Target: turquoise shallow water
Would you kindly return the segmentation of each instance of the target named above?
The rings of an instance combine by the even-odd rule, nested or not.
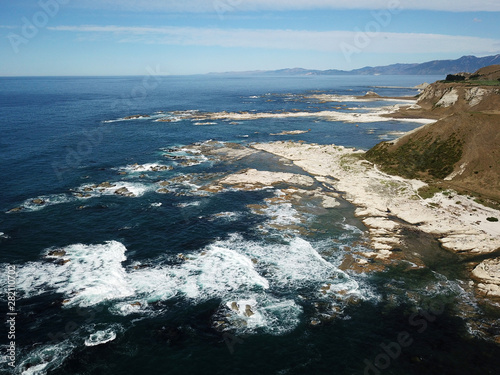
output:
[[[179,115],[191,111],[211,112],[224,111],[284,112],[333,110],[343,113],[360,113],[396,103],[347,101],[324,103],[306,98],[310,94],[361,95],[371,90],[389,96],[416,95],[410,87],[439,77],[196,77],[159,77],[156,85],[144,87],[143,77],[79,78],[0,78],[1,123],[0,204],[0,267],[16,266],[16,366],[13,371],[5,361],[0,364],[6,373],[91,374],[231,374],[494,374],[500,364],[500,349],[474,332],[464,308],[491,322],[495,312],[484,312],[465,287],[460,259],[440,249],[434,240],[410,233],[410,245],[428,267],[420,270],[403,265],[367,275],[341,271],[344,255],[367,247],[365,228],[354,216],[354,207],[343,200],[337,209],[322,209],[314,199],[295,204],[267,204],[284,186],[253,191],[230,190],[202,195],[198,188],[209,181],[246,168],[301,173],[305,172],[263,152],[238,160],[225,160],[184,148],[196,142],[218,148],[226,142],[243,144],[289,139],[366,149],[383,140],[414,128],[419,124],[395,121],[352,123],[315,118],[276,118],[241,121],[236,124],[219,120],[203,127]],[[2,276],[2,313],[7,306],[7,278]],[[312,129],[307,133],[294,136],[271,135],[284,131]],[[46,255],[62,250],[67,263]],[[135,196],[118,196],[115,191],[124,187]],[[161,180],[170,182],[167,193],[159,193]],[[125,120],[127,116],[142,114],[149,117]],[[166,117],[180,120],[175,122],[155,122]],[[330,283],[330,291],[324,294],[321,288]],[[8,343],[6,330],[0,342]],[[6,213],[17,206],[21,211]]]

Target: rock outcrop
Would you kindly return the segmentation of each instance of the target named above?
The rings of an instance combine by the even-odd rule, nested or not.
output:
[[[446,81],[439,81],[428,86],[421,94],[416,104],[400,111],[400,117],[428,117],[437,119],[437,122],[425,125],[393,141],[380,143],[366,153],[366,158],[376,164],[385,172],[410,178],[418,178],[431,183],[430,191],[450,189],[475,197],[478,202],[500,207],[500,65],[494,65],[480,69],[474,73],[461,73],[447,76]],[[471,275],[477,282],[477,292],[488,297],[500,297],[500,259],[495,252],[498,245],[489,248],[490,258],[476,263]],[[480,252],[480,244],[475,244],[473,248],[463,250],[472,253]],[[449,248],[455,241],[451,236],[449,241],[441,241],[444,247]],[[467,241],[463,238],[453,246],[460,250],[460,243],[466,245]],[[497,224],[496,217],[487,220]],[[492,227],[496,233],[499,227]]]
[[[461,73],[453,75],[448,75],[446,81],[439,81],[427,87],[420,96],[417,103],[419,106],[427,110],[437,110],[448,107],[449,111],[442,111],[442,114],[455,113],[458,111],[465,111],[469,110],[480,111],[490,110],[494,111],[500,109],[500,65],[493,65],[479,70],[473,74],[469,73]]]
[[[412,178],[437,179],[449,187],[480,194],[500,202],[500,80],[500,64],[481,69],[473,74],[461,73],[452,77],[463,77],[460,81],[439,81],[428,86],[421,94],[416,105],[405,109],[400,112],[401,117],[411,117],[426,116],[438,119],[435,123],[426,125],[394,141],[381,143],[367,152],[367,158],[380,165],[384,171]]]

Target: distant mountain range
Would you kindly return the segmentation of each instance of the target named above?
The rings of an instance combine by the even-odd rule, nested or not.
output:
[[[461,72],[473,72],[483,67],[491,65],[500,64],[500,54],[496,55],[478,58],[474,56],[464,56],[456,60],[436,60],[423,63],[407,64],[395,64],[384,66],[370,67],[366,67],[349,71],[332,69],[328,70],[311,70],[300,68],[283,69],[270,71],[255,71],[222,73],[212,73],[215,74],[229,74],[264,75],[438,75],[455,74]]]

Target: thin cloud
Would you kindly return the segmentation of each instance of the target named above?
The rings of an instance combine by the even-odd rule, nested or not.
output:
[[[224,12],[255,11],[265,11],[274,10],[278,11],[297,10],[336,9],[376,9],[399,8],[406,10],[434,10],[454,12],[481,11],[500,12],[500,2],[493,0],[478,0],[474,1],[468,0],[422,0],[418,1],[412,0],[309,0],[185,0],[181,1],[175,0],[88,0],[74,3],[73,6],[101,9],[125,10],[139,12],[145,11],[186,12],[194,13],[207,12],[219,13]]]
[[[359,32],[349,31],[319,31],[297,30],[199,28],[187,27],[136,27],[84,25],[80,26],[65,26],[47,27],[53,31],[79,33],[79,40],[85,39],[84,34],[88,34],[90,40],[104,39],[124,43],[153,44],[255,48],[326,51],[333,52],[344,51],[346,47],[363,52],[386,53],[451,53],[455,52],[480,53],[497,53],[500,40],[494,39],[464,36],[454,36],[437,34],[380,32],[370,36]]]

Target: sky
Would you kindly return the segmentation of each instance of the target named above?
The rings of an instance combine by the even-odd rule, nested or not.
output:
[[[308,69],[352,69],[396,63],[418,63],[432,60],[455,59],[465,55],[485,56],[500,54],[500,0],[129,0],[0,0],[0,76],[83,76],[160,74],[167,75],[202,74],[212,72],[267,70],[300,67]]]

